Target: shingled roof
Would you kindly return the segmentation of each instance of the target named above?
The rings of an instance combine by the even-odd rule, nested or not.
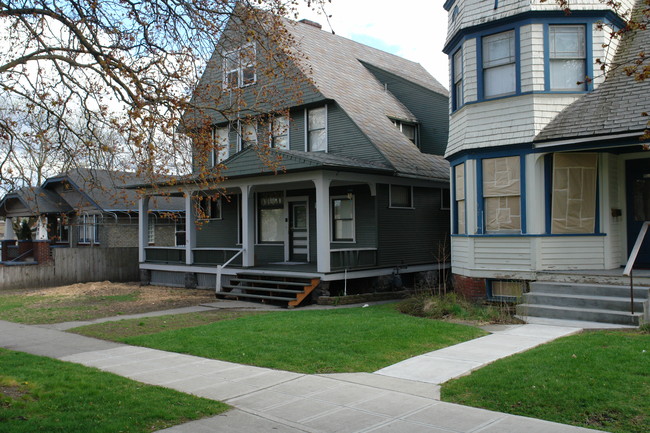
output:
[[[309,68],[311,79],[318,90],[324,97],[335,101],[370,140],[385,158],[387,163],[399,174],[429,177],[442,170],[447,171],[448,163],[440,156],[424,154],[393,125],[390,118],[406,120],[416,120],[415,116],[387,89],[378,80],[364,64],[389,72],[417,85],[425,92],[432,92],[448,96],[447,90],[419,64],[397,56],[322,30],[312,25],[288,21],[286,26],[296,40],[296,49],[304,55],[298,57],[304,64],[303,69]]]
[[[650,79],[638,80],[626,73],[625,67],[632,65],[639,57],[639,53],[645,52],[650,46],[650,30],[643,29],[629,32],[624,35],[612,63],[612,67],[605,80],[597,89],[574,102],[557,115],[537,136],[534,141],[536,144],[556,140],[560,140],[618,135],[641,134],[647,126],[648,117],[641,116],[643,112],[648,111],[650,98]],[[637,14],[644,2],[640,0],[636,7]]]
[[[58,194],[40,187],[25,187],[4,196],[0,201],[0,216],[5,216],[7,212],[7,207],[13,201],[20,203],[24,208],[24,216],[29,216],[50,213],[66,213],[73,210]]]

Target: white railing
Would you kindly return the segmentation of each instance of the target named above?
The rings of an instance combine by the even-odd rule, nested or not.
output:
[[[222,270],[226,267],[235,259],[240,255],[241,255],[245,252],[245,248],[240,248],[237,253],[222,265],[218,265],[217,268],[216,281],[216,285],[215,292],[217,293],[221,292],[222,284],[221,279],[222,281]]]
[[[650,221],[645,221],[642,226],[637,237],[634,247],[633,247],[624,270],[623,275],[630,277],[630,287],[631,313],[634,314],[634,290],[633,271],[633,267],[636,260],[649,227]]]

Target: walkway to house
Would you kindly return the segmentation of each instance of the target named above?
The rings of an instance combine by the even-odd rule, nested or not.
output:
[[[439,401],[439,383],[467,373],[499,358],[523,351],[562,336],[581,331],[578,327],[538,325],[522,325],[499,327],[491,335],[416,357],[372,373],[309,375],[249,366],[103,341],[68,333],[49,327],[24,325],[0,321],[0,347],[50,357],[94,367],[149,384],[159,385],[204,397],[226,402],[235,408],[225,414],[173,427],[164,431],[177,433],[226,432],[267,432],[273,430],[281,432],[380,432],[397,431],[420,432],[559,432],[595,432],[590,430],[458,405]]]

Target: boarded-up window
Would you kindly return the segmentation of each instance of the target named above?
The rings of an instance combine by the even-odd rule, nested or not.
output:
[[[485,228],[486,232],[518,232],[521,228],[520,183],[520,157],[505,157],[486,159],[482,160],[483,176],[483,186],[484,208]]]
[[[597,165],[597,154],[571,153],[555,153],[553,161],[552,221],[552,233],[559,234],[591,233],[595,232],[596,200]]]
[[[456,232],[459,234],[466,234],[465,219],[465,163],[456,166],[454,170],[455,172],[454,176],[455,188],[456,218]]]

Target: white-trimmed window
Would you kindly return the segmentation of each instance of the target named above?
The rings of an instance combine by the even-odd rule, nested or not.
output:
[[[412,122],[408,122],[392,119],[392,123],[414,144],[418,145],[418,125]]]
[[[406,208],[413,209],[413,189],[411,186],[395,185],[390,185],[389,192],[389,202],[391,208]]]
[[[279,149],[284,149],[288,150],[290,147],[289,130],[290,124],[288,116],[277,116],[272,119],[271,128],[271,132],[272,138],[271,143],[271,147]]]
[[[150,214],[148,217],[148,244],[151,245],[155,244],[155,224],[156,220],[155,216]]]
[[[207,220],[222,219],[222,202],[221,197],[217,197],[209,195],[200,195],[196,197],[198,208],[199,213],[198,218],[200,219]]]
[[[224,62],[223,66],[224,76],[223,80],[225,89],[229,89],[247,86],[256,83],[256,52],[254,44],[249,44],[237,49],[229,52],[224,55]]]
[[[355,209],[354,194],[350,197],[346,196],[334,197],[331,200],[332,232],[332,242],[355,242]]]
[[[307,110],[307,151],[322,151],[327,152],[328,148],[327,133],[327,108],[325,106]]]
[[[586,89],[586,59],[585,36],[585,27],[581,25],[553,25],[549,27],[549,48],[550,86],[551,90],[578,91]]]
[[[455,228],[457,234],[466,234],[465,217],[466,214],[465,209],[465,164],[463,163],[454,167],[454,179],[455,211]]]
[[[175,246],[185,246],[186,244],[186,222],[181,219],[175,222]]]
[[[482,57],[483,79],[483,92],[485,98],[490,98],[512,94],[516,92],[516,67],[515,44],[515,31],[509,31],[487,36],[482,38]]]
[[[86,244],[99,244],[99,229],[100,215],[80,215],[79,236],[79,243]]]
[[[257,145],[258,141],[257,128],[257,122],[254,120],[248,119],[239,122],[239,150],[243,150],[247,147]]]
[[[68,217],[64,215],[61,216],[56,217],[55,224],[56,224],[54,236],[56,242],[69,242],[69,224]]]
[[[486,233],[505,232],[521,232],[521,227],[520,156],[482,159],[483,208],[485,229]]]
[[[225,126],[223,127],[217,127],[213,128],[212,133],[213,145],[213,149],[211,157],[211,164],[213,167],[229,158],[229,127]]]
[[[453,109],[455,110],[461,107],[464,101],[463,96],[463,52],[460,48],[453,56]]]
[[[281,190],[276,192],[265,192],[257,194],[258,228],[258,243],[280,243],[284,241],[285,227],[284,204],[284,194]]]

